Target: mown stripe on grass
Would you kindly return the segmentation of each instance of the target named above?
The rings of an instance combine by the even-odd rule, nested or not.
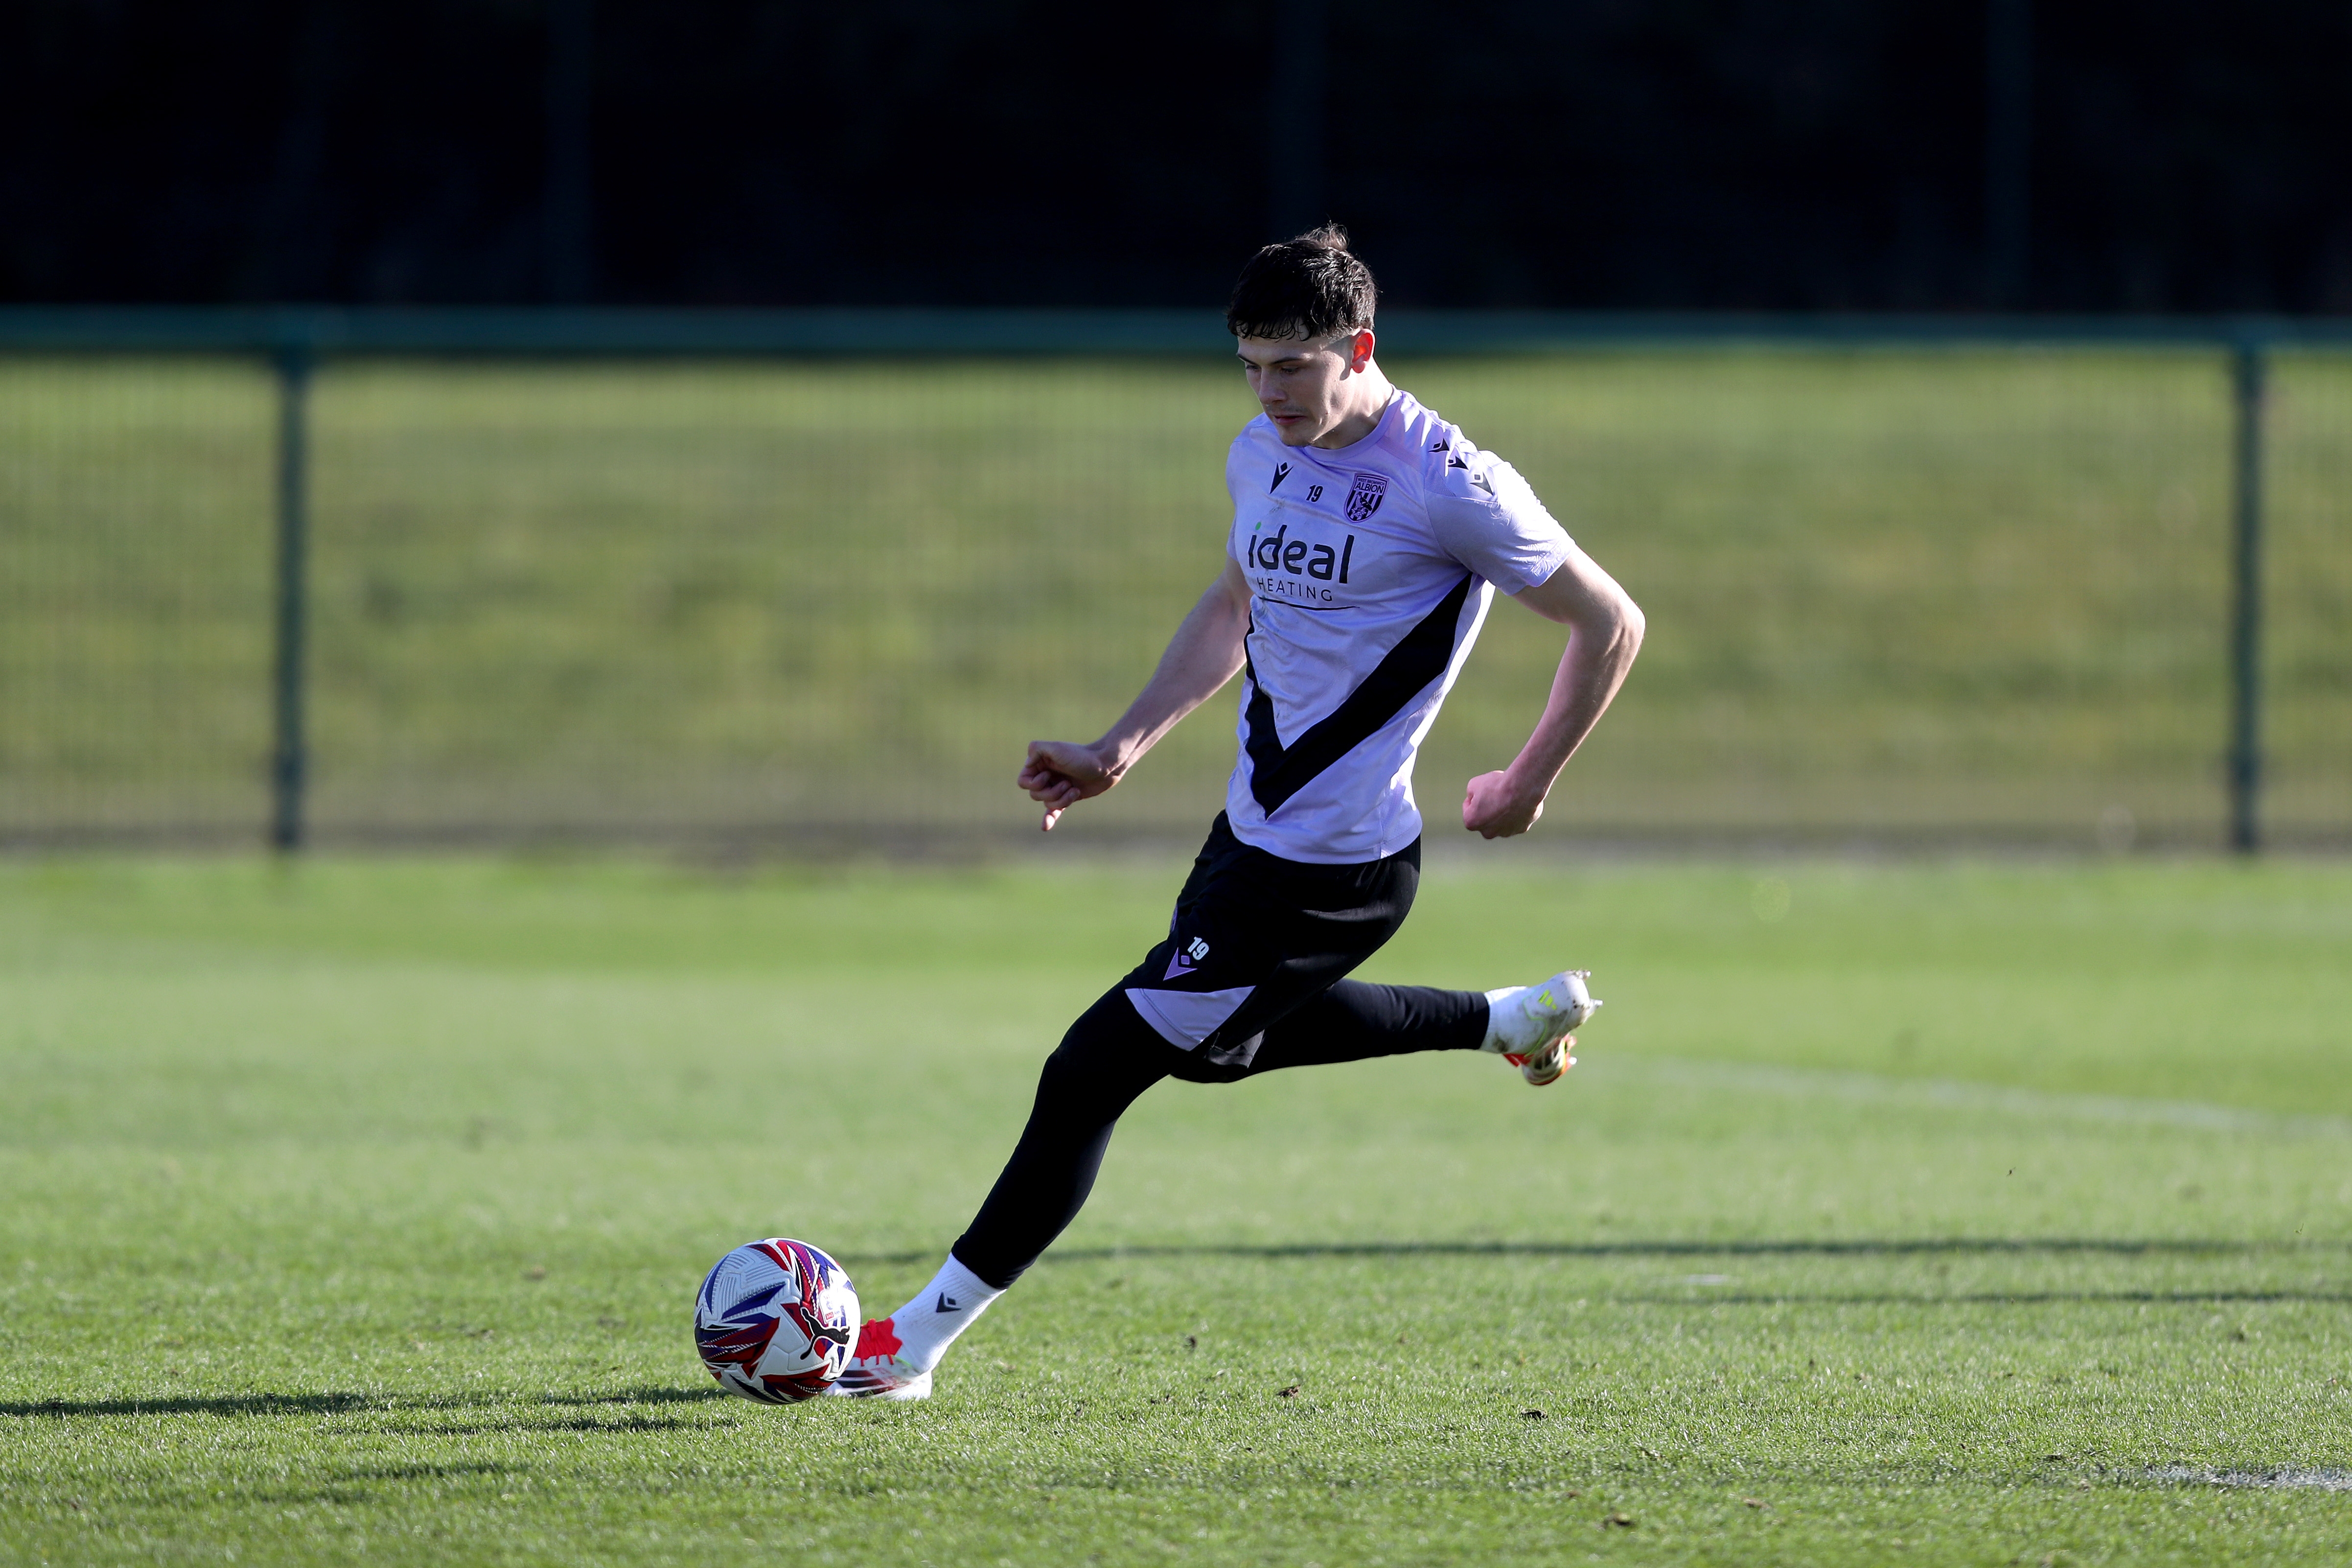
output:
[[[1909,1078],[1854,1071],[1648,1057],[1602,1059],[1580,1065],[1579,1074],[1704,1092],[1763,1093],[1799,1099],[1829,1099],[1935,1110],[1995,1113],[2013,1117],[2171,1128],[2190,1131],[2280,1137],[2352,1139],[2352,1117],[2320,1114],[2287,1114],[2203,1102],[2055,1092],[1947,1079]]]

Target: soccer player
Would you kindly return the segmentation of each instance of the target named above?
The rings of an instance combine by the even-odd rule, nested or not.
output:
[[[1186,616],[1138,700],[1099,741],[1032,742],[1017,782],[1043,808],[1046,831],[1073,805],[1109,790],[1184,716],[1241,674],[1237,756],[1225,804],[1177,898],[1168,935],[1073,1025],[1045,1065],[1032,1114],[1002,1175],[934,1279],[890,1317],[866,1323],[835,1394],[907,1400],[926,1397],[948,1346],[1066,1229],[1088,1194],[1119,1114],[1162,1078],[1218,1084],[1279,1068],[1447,1048],[1500,1054],[1539,1087],[1572,1066],[1573,1030],[1596,1008],[1578,971],[1486,994],[1367,984],[1345,978],[1400,928],[1418,887],[1422,823],[1410,783],[1416,752],[1463,665],[1497,588],[1570,633],[1543,716],[1509,767],[1468,781],[1463,826],[1489,839],[1523,834],[1538,819],[1550,786],[1618,690],[1641,643],[1644,620],[1626,593],[1572,542],[1513,468],[1387,380],[1375,361],[1374,279],[1333,226],[1259,250],[1239,276],[1226,317],[1261,412],[1233,442],[1225,474],[1234,510],[1223,570]]]

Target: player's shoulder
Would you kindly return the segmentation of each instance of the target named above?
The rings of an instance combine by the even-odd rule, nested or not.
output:
[[[1417,468],[1425,467],[1428,457],[1457,434],[1454,426],[1435,411],[1420,403],[1411,393],[1398,388],[1388,417],[1383,420],[1379,437],[1392,461]]]
[[[1401,391],[1397,416],[1384,435],[1392,461],[1410,477],[1424,497],[1433,498],[1460,492],[1467,496],[1473,489],[1466,476],[1486,458],[1458,426]]]

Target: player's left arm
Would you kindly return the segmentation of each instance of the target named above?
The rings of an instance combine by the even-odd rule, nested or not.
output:
[[[1237,563],[1229,557],[1223,569],[1180,626],[1144,689],[1111,730],[1094,743],[1033,741],[1016,784],[1045,807],[1041,826],[1048,832],[1069,806],[1108,791],[1182,718],[1223,688],[1244,665],[1252,592]]]
[[[1610,705],[1636,657],[1646,628],[1643,613],[1625,590],[1571,542],[1567,560],[1545,581],[1519,591],[1515,599],[1548,619],[1570,627],[1570,637],[1542,717],[1516,759],[1506,769],[1472,778],[1462,808],[1465,827],[1490,839],[1523,834],[1540,817],[1546,798],[1562,769]]]

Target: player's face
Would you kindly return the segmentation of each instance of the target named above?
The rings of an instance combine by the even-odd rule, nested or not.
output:
[[[1373,334],[1367,330],[1324,342],[1252,338],[1239,339],[1238,353],[1252,389],[1285,446],[1318,444],[1359,411],[1355,405],[1362,374],[1370,363]]]

